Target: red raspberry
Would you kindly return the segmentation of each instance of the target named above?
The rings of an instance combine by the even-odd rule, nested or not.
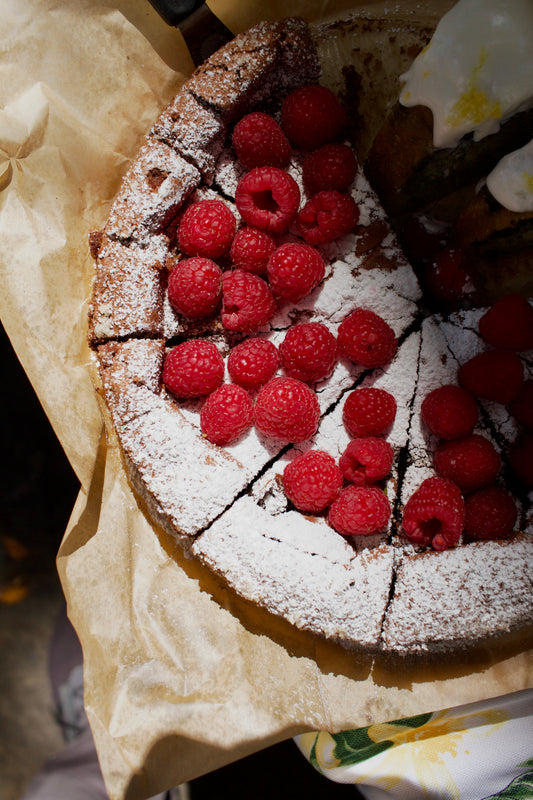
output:
[[[337,140],[341,135],[346,125],[346,114],[333,92],[325,87],[318,85],[309,85],[298,88],[287,97],[282,104],[281,117],[281,125],[293,146],[306,150],[312,150],[318,148],[327,143]]]
[[[252,338],[237,344],[230,352],[227,363],[228,370],[231,380],[249,390],[258,388],[272,378],[279,365],[279,352],[275,345],[269,340],[260,338]]]
[[[435,451],[433,461],[436,472],[442,477],[451,480],[464,492],[471,492],[493,483],[501,468],[501,458],[491,441],[478,434],[472,434],[464,438],[442,442]]]
[[[518,351],[525,351],[533,348],[533,308],[525,297],[517,292],[498,299],[491,308],[479,319],[479,333],[486,342],[496,348],[503,348]]]
[[[395,399],[390,393],[382,389],[374,387],[363,387],[351,392],[346,399],[343,410],[343,422],[349,434],[354,438],[362,436],[378,436],[386,432],[392,425],[394,421],[397,407]]]
[[[388,523],[391,511],[389,500],[383,491],[376,487],[370,487],[351,485],[342,491],[329,510],[328,519],[329,524],[339,533],[347,536],[358,535],[370,535],[384,530]]]
[[[201,200],[188,206],[180,220],[178,230],[178,243],[182,252],[190,256],[202,256],[214,259],[227,254],[229,250],[236,231],[236,220],[234,215],[227,205],[221,200]]]
[[[316,394],[304,383],[290,377],[275,377],[260,390],[256,400],[255,409],[255,424],[258,430],[265,435],[272,438],[294,443],[305,441],[315,433],[318,427],[320,416],[320,410]]]
[[[325,263],[319,252],[311,246],[295,242],[291,242],[279,246],[269,259],[267,269],[268,279],[274,296],[281,300],[297,303],[313,290],[324,277],[325,273]]]
[[[268,260],[276,248],[275,240],[267,233],[251,227],[243,227],[237,233],[233,241],[230,251],[230,256],[234,267],[245,270],[252,273],[262,275],[266,274]]]
[[[304,160],[302,171],[303,181],[307,191],[311,196],[323,191],[334,190],[343,193],[347,191],[355,179],[357,168],[357,161],[352,149],[348,145],[339,143],[326,144],[317,150],[307,154]]]
[[[479,416],[479,411],[477,403],[473,396],[463,388],[453,384],[446,384],[432,391],[424,398],[421,408],[421,415],[424,422],[430,431],[439,438],[448,439],[456,439],[461,438],[471,433],[477,424]]]
[[[258,167],[246,174],[238,183],[235,196],[235,201],[239,212],[246,223],[251,226],[275,234],[280,234],[286,231],[296,217],[300,202],[300,191],[296,181],[286,172],[276,167]]]
[[[465,503],[465,534],[469,539],[482,540],[505,538],[511,534],[517,519],[517,509],[515,501],[507,491],[500,487],[491,486],[475,492],[467,497]]]
[[[283,475],[283,487],[286,495],[296,508],[303,512],[310,513],[320,513],[333,502],[339,493],[343,483],[341,473],[332,456],[323,451],[311,450],[298,456],[285,467]]]
[[[380,367],[390,363],[397,351],[397,340],[393,330],[379,315],[368,309],[358,308],[341,322],[338,332],[338,343],[341,354],[347,357],[355,363],[370,368]]]
[[[236,440],[251,427],[253,419],[253,403],[245,389],[235,384],[223,384],[215,391],[209,395],[202,408],[200,415],[200,422],[203,435],[213,444],[224,446]]]
[[[235,270],[222,274],[222,285],[223,301],[221,316],[222,322],[225,328],[232,331],[250,333],[255,332],[269,321],[274,313],[276,305],[270,289],[264,280],[254,274],[241,270]]]
[[[515,418],[519,424],[523,425],[525,428],[533,430],[533,379],[527,379],[515,399],[509,405],[509,409],[511,413]]]
[[[437,253],[426,267],[424,278],[425,288],[433,298],[450,302],[456,301],[462,298],[469,279],[465,267],[465,255],[460,249],[448,248]]]
[[[395,455],[391,444],[381,437],[363,437],[351,441],[346,448],[339,461],[339,466],[344,478],[357,485],[366,485],[375,483],[383,479],[390,473]]]
[[[215,390],[222,382],[224,375],[224,362],[217,348],[213,343],[202,340],[190,340],[175,347],[168,353],[165,359],[163,369],[163,383],[173,394],[180,398],[194,398],[209,394]]]
[[[460,489],[450,481],[440,477],[431,477],[422,482],[421,486],[411,495],[404,508],[402,524],[407,538],[415,544],[426,546],[430,545],[436,550],[441,551],[453,546],[459,541],[464,525],[464,502]]]
[[[171,306],[179,313],[188,318],[194,319],[203,318],[213,313],[219,305],[222,293],[222,271],[215,262],[210,259],[202,257],[193,257],[176,262],[172,268],[168,280],[168,296]]]
[[[335,337],[326,326],[321,323],[302,323],[289,329],[280,347],[281,365],[287,375],[307,383],[314,383],[330,376],[337,361],[337,343]]]
[[[459,383],[476,397],[504,404],[510,403],[518,394],[524,382],[523,366],[521,360],[515,352],[503,349],[495,349],[481,352],[462,365],[458,373]]]
[[[270,116],[262,112],[252,112],[243,117],[235,126],[232,138],[232,143],[238,159],[247,171],[256,167],[267,166],[283,167],[288,163],[291,153],[291,147],[287,138],[279,124]]]
[[[533,433],[528,432],[518,439],[509,450],[509,460],[514,471],[520,480],[524,482],[529,487],[533,487]]]
[[[335,190],[320,192],[309,199],[296,217],[296,226],[299,233],[308,244],[316,245],[333,241],[353,231],[359,219],[359,210],[353,198],[348,194],[343,194]]]

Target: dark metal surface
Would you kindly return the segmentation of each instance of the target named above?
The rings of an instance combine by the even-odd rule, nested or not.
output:
[[[233,34],[210,9],[205,2],[197,0],[150,0],[151,4],[167,24],[179,28],[185,40],[195,66],[199,65],[214,52],[233,38]]]

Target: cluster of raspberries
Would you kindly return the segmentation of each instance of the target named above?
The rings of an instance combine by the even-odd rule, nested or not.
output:
[[[444,385],[430,392],[424,399],[421,409],[422,418],[429,431],[440,440],[434,453],[433,462],[436,476],[426,479],[406,503],[403,516],[403,529],[410,540],[419,545],[432,545],[434,549],[443,550],[455,545],[463,533],[467,539],[486,539],[505,538],[512,532],[517,518],[516,504],[511,494],[496,482],[502,466],[501,455],[490,440],[474,431],[479,419],[478,400],[487,400],[505,405],[521,427],[522,433],[508,451],[509,462],[519,480],[527,486],[533,486],[533,380],[524,380],[523,365],[517,352],[531,350],[533,346],[533,310],[526,299],[518,294],[511,294],[499,300],[479,319],[479,332],[488,347],[461,366],[458,372],[458,384]]]
[[[351,147],[339,141],[346,124],[345,113],[334,94],[324,86],[312,85],[300,88],[288,96],[282,105],[280,122],[264,112],[252,112],[240,119],[233,130],[232,143],[238,160],[247,171],[236,186],[235,203],[241,222],[239,229],[236,217],[228,204],[218,199],[204,199],[188,204],[178,223],[177,235],[180,257],[169,261],[168,295],[171,305],[186,318],[199,319],[209,317],[219,310],[223,326],[230,332],[255,334],[272,318],[278,302],[298,303],[322,281],[325,275],[325,262],[316,247],[353,232],[359,218],[359,209],[348,191],[356,176],[357,164]],[[302,206],[300,187],[287,169],[294,147],[303,152],[302,176],[308,199]]]
[[[237,158],[247,171],[236,187],[235,203],[242,221],[240,228],[230,207],[221,200],[202,200],[189,204],[178,223],[177,238],[181,257],[169,263],[168,296],[173,309],[189,319],[202,319],[219,312],[225,330],[248,337],[232,348],[225,362],[215,343],[192,339],[173,348],[166,357],[162,374],[166,388],[178,398],[206,398],[200,413],[201,432],[210,441],[223,447],[241,437],[253,424],[262,436],[291,444],[308,441],[319,428],[320,410],[314,384],[330,376],[340,356],[370,369],[387,365],[396,354],[397,342],[390,325],[369,309],[357,308],[346,317],[335,335],[322,323],[303,323],[290,329],[279,347],[256,334],[272,317],[279,302],[298,303],[318,286],[325,276],[325,263],[317,247],[354,231],[360,214],[349,191],[358,167],[351,148],[339,142],[346,124],[344,111],[331,91],[317,85],[302,87],[287,97],[282,106],[280,122],[260,111],[248,114],[235,125],[232,141]],[[495,304],[480,320],[480,333],[490,348],[460,367],[458,384],[440,387],[425,398],[421,415],[429,430],[441,440],[434,455],[435,476],[425,481],[405,504],[402,529],[412,542],[440,550],[456,545],[461,535],[481,539],[507,536],[516,522],[517,512],[513,498],[495,482],[501,468],[501,457],[490,440],[474,432],[479,415],[476,397],[506,404],[525,431],[510,451],[509,460],[521,481],[533,486],[533,381],[524,381],[522,364],[516,352],[533,348],[533,310],[521,295],[512,295]],[[283,487],[288,498],[302,513],[326,514],[330,525],[344,535],[367,535],[387,528],[392,509],[381,483],[391,471],[394,455],[385,435],[395,421],[396,401],[388,392],[375,388],[360,388],[348,394],[343,409],[343,422],[352,439],[338,463],[325,451],[310,450],[295,458],[284,470]],[[304,151],[302,179],[309,198],[302,207],[299,186],[286,170],[294,148]],[[462,267],[457,253],[449,252],[440,268],[448,276]]]
[[[174,309],[189,319],[201,319],[219,312],[223,326],[230,332],[249,336],[231,349],[226,362],[213,342],[192,339],[171,349],[164,362],[163,382],[177,398],[206,397],[200,413],[201,432],[211,442],[223,446],[235,441],[254,424],[260,435],[288,443],[306,442],[319,429],[320,409],[314,385],[330,376],[340,356],[367,368],[381,367],[392,361],[398,346],[392,327],[370,309],[356,308],[341,322],[336,335],[320,322],[301,323],[289,329],[279,347],[256,333],[272,318],[278,302],[298,303],[324,279],[325,265],[318,246],[354,231],[360,213],[349,191],[358,167],[351,147],[338,141],[346,125],[345,113],[331,91],[315,84],[294,91],[282,104],[280,123],[262,111],[245,115],[234,128],[232,142],[237,158],[247,171],[238,184],[234,201],[243,223],[239,229],[233,211],[222,200],[202,200],[189,204],[178,223],[177,238],[182,257],[169,264],[168,297]],[[386,494],[375,485],[390,472],[394,451],[382,435],[392,424],[397,409],[394,397],[379,389],[359,389],[349,394],[344,407],[344,422],[353,439],[337,465],[327,453],[311,451],[294,460],[285,473],[285,492],[295,506],[306,513],[321,513],[331,504],[329,519],[334,528],[345,534],[366,534],[385,528],[391,512]],[[294,148],[303,151],[302,178],[308,199],[302,207],[299,186],[286,170]],[[352,485],[340,492],[345,480]]]

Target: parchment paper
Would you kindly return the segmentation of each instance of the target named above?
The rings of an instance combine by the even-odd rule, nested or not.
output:
[[[186,560],[163,532],[151,528],[129,486],[115,439],[92,386],[90,353],[86,343],[86,311],[94,268],[87,247],[88,232],[101,228],[125,170],[149,127],[193,68],[179,32],[167,27],[148,4],[137,0],[103,3],[86,0],[0,0],[0,261],[2,280],[0,311],[5,328],[82,485],[59,555],[58,566],[70,617],[83,644],[86,704],[110,798],[139,800],[307,729],[326,729],[333,732],[503,694],[532,686],[531,655],[523,641],[501,653],[476,653],[467,661],[412,667],[375,663],[303,634],[238,598],[195,562]],[[262,19],[301,13],[313,22],[358,4],[288,0],[268,4],[214,0],[210,6],[236,34]],[[424,3],[424,7],[440,11],[444,4]]]

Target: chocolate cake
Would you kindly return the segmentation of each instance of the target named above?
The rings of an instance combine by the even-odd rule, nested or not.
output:
[[[469,352],[463,345],[463,319],[427,312],[415,273],[402,252],[377,195],[360,167],[350,190],[360,212],[352,233],[318,246],[326,265],[324,280],[299,303],[279,302],[273,318],[254,334],[280,345],[290,327],[300,322],[322,322],[335,336],[343,319],[355,308],[369,308],[393,329],[399,348],[388,365],[370,369],[340,357],[331,376],[314,385],[320,409],[320,427],[310,440],[294,444],[266,437],[254,427],[228,446],[213,445],[202,433],[199,413],[203,400],[177,400],[161,381],[167,351],[180,342],[198,338],[214,343],[224,358],[243,335],[226,331],[218,314],[191,321],[175,311],[168,299],[168,259],[179,255],[175,229],[183,210],[198,199],[221,198],[236,214],[235,191],[244,170],[231,147],[231,131],[238,120],[256,108],[277,115],[282,100],[299,87],[320,82],[321,66],[316,46],[317,34],[302,20],[290,19],[256,26],[221,49],[194,73],[154,124],[125,177],[103,231],[91,237],[96,269],[89,323],[89,339],[94,354],[98,384],[123,453],[125,467],[145,513],[174,536],[189,553],[220,575],[237,593],[304,630],[355,650],[411,655],[463,649],[525,631],[531,623],[533,603],[527,566],[533,555],[533,539],[527,490],[518,493],[519,513],[515,532],[501,541],[462,541],[443,553],[409,543],[401,528],[402,511],[410,495],[432,471],[432,455],[437,443],[421,422],[420,406],[428,391],[456,380],[457,367]],[[331,527],[325,514],[308,515],[296,510],[283,491],[282,472],[295,456],[312,448],[325,450],[337,460],[351,439],[342,420],[345,399],[354,389],[368,386],[385,389],[396,398],[397,414],[387,437],[394,450],[394,465],[383,486],[392,507],[389,525],[370,536],[342,536]],[[499,421],[489,408],[480,417],[477,429],[504,451]],[[295,150],[287,170],[306,197],[302,177],[302,154]],[[473,311],[465,334],[470,346],[482,347],[473,322],[483,312]],[[531,357],[521,354],[524,370],[531,371]]]

